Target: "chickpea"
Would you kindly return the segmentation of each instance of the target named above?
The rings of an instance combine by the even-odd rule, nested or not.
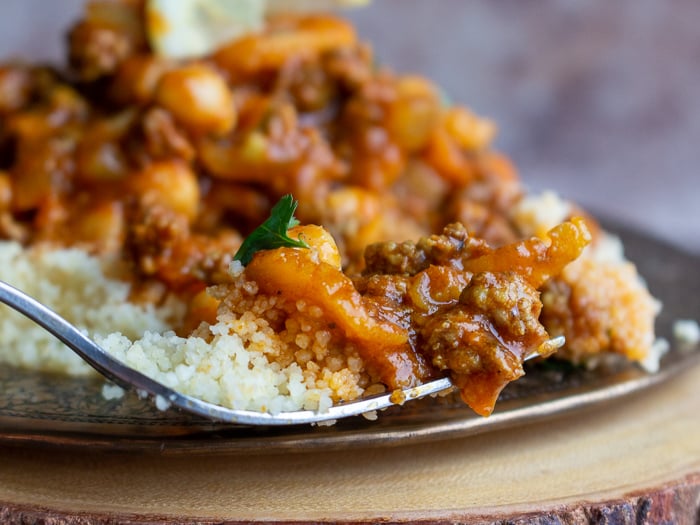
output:
[[[150,165],[140,172],[134,175],[130,182],[130,189],[142,195],[144,199],[164,205],[188,218],[192,222],[197,215],[199,209],[200,193],[197,176],[187,164],[179,161],[161,161]]]
[[[294,227],[288,230],[288,235],[293,238],[299,238],[307,243],[312,250],[318,253],[319,260],[329,264],[339,269],[341,268],[341,255],[333,237],[327,230],[320,226],[316,225],[303,225]]]
[[[462,107],[449,108],[445,116],[445,127],[450,136],[464,149],[470,151],[476,151],[486,149],[492,142],[496,134],[496,126],[491,120],[479,117],[466,108]]]
[[[184,322],[182,328],[183,333],[188,334],[192,333],[203,321],[213,326],[217,321],[217,314],[220,301],[209,294],[205,288],[199,292],[190,300]]]
[[[399,79],[396,84],[396,99],[390,104],[387,117],[387,129],[394,140],[404,150],[412,152],[422,149],[427,143],[431,133],[439,121],[440,113],[440,100],[436,89],[431,83],[421,77],[411,76],[406,76]]]
[[[128,174],[128,162],[120,144],[121,140],[126,136],[134,121],[134,113],[126,110],[114,116],[97,120],[85,127],[75,152],[75,167],[77,179],[83,182],[99,182],[119,180]]]
[[[227,133],[233,129],[237,117],[232,94],[221,75],[212,68],[203,64],[193,64],[164,73],[155,90],[155,101],[169,112],[186,128],[194,134],[210,134],[222,135]]]
[[[119,67],[112,83],[110,93],[112,98],[119,103],[126,105],[132,104],[145,105],[153,100],[159,80],[168,68],[168,63],[162,59],[155,56],[145,55],[135,55],[126,59]]]
[[[325,208],[329,210],[327,222],[332,225],[332,230],[343,244],[345,253],[357,254],[356,260],[345,260],[344,264],[357,265],[362,265],[362,255],[365,245],[382,240],[381,235],[384,228],[382,213],[384,210],[382,201],[377,194],[364,188],[348,186],[348,187],[333,190],[328,195],[325,202]]]
[[[116,201],[107,201],[95,204],[84,212],[78,221],[77,217],[71,228],[70,234],[72,239],[90,244],[100,253],[119,253],[125,236],[126,222],[123,205]]]

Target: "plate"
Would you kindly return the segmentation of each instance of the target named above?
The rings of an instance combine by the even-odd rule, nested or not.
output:
[[[546,362],[530,366],[526,376],[505,389],[493,414],[488,419],[477,416],[457,399],[449,396],[423,400],[383,411],[374,422],[360,416],[337,422],[334,426],[252,427],[216,423],[175,410],[159,411],[150,402],[139,399],[135,393],[129,393],[119,400],[106,400],[101,396],[102,381],[98,378],[70,378],[5,367],[0,369],[0,443],[52,447],[87,447],[100,449],[154,452],[163,454],[262,453],[366,447],[395,446],[410,443],[447,439],[500,430],[611,402],[623,402],[624,397],[659,385],[689,367],[700,363],[700,351],[685,349],[673,342],[672,327],[675,319],[700,317],[700,259],[654,238],[616,224],[605,225],[622,238],[628,258],[634,261],[645,278],[653,295],[661,300],[664,307],[657,324],[657,335],[671,341],[671,350],[663,359],[659,373],[647,374],[637,366],[627,364],[593,372],[563,363]]]

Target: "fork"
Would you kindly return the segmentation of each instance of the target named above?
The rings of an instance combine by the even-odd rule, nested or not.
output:
[[[135,389],[140,397],[152,397],[159,408],[166,409],[173,406],[188,412],[211,420],[242,425],[282,426],[286,425],[323,423],[384,409],[392,406],[450,390],[454,387],[449,377],[442,377],[407,389],[369,396],[353,401],[337,404],[324,411],[301,410],[292,412],[270,413],[226,408],[179,392],[160,383],[121,362],[98,345],[68,321],[49,308],[15,287],[0,280],[0,301],[29,318],[56,337],[107,379],[126,389]],[[564,337],[558,337],[545,342],[535,354],[530,355],[526,359],[536,357],[541,352],[548,353],[564,345]]]

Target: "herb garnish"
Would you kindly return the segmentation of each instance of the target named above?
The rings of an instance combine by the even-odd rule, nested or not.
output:
[[[298,204],[291,195],[284,195],[271,210],[270,217],[254,230],[244,241],[235,255],[233,259],[239,261],[245,266],[250,262],[254,254],[259,251],[273,249],[281,247],[289,247],[310,248],[301,238],[294,239],[287,235],[287,230],[295,226],[299,225],[299,221],[293,216]]]

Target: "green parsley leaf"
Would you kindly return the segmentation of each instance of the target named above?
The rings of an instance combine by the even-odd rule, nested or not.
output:
[[[310,248],[301,238],[293,239],[287,235],[287,229],[299,225],[299,221],[293,216],[298,204],[291,195],[285,195],[280,200],[271,210],[270,217],[254,230],[244,241],[235,255],[233,259],[239,261],[245,266],[250,262],[254,254],[259,251],[273,249],[281,247],[289,247]]]

